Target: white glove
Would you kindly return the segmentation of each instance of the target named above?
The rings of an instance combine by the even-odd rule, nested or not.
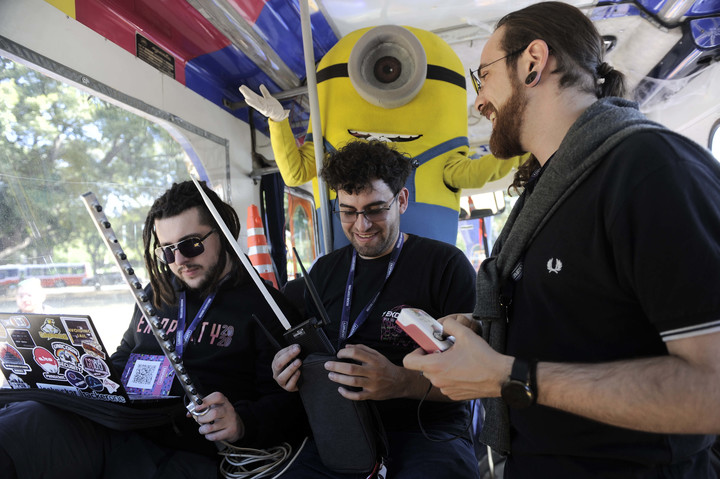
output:
[[[277,99],[273,97],[264,85],[260,85],[260,89],[262,96],[258,95],[245,85],[243,85],[238,89],[243,95],[247,104],[265,116],[274,121],[278,122],[286,119],[289,115],[289,110],[285,110]]]

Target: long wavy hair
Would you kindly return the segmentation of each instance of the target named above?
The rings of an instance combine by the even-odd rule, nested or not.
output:
[[[143,232],[144,252],[144,259],[153,292],[153,303],[157,308],[162,304],[175,304],[177,300],[176,289],[173,284],[174,275],[167,264],[158,261],[154,253],[155,249],[160,245],[155,232],[155,220],[174,217],[191,208],[197,207],[200,215],[200,222],[217,230],[221,243],[221,251],[215,271],[202,295],[206,295],[217,288],[229,256],[233,271],[240,271],[240,260],[233,254],[227,255],[221,253],[231,251],[232,247],[203,201],[202,197],[192,181],[187,181],[180,183],[176,183],[154,202],[146,218]],[[239,238],[240,228],[240,223],[238,215],[232,207],[220,199],[218,195],[203,182],[200,182],[204,191],[215,207],[235,239]]]

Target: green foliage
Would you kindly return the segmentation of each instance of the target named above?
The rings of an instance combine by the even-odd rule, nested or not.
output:
[[[142,227],[147,209],[155,198],[167,188],[172,179],[187,178],[186,155],[165,130],[145,119],[0,56],[0,193],[0,263],[29,263],[59,261],[90,261],[95,271],[111,260],[97,231],[80,198],[81,194],[91,190],[98,197],[132,263],[137,267],[142,266]]]

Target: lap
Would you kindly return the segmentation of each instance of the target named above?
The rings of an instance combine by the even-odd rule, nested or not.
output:
[[[479,470],[472,443],[468,440],[460,438],[442,442],[429,441],[421,432],[395,432],[387,432],[389,448],[389,459],[387,465],[387,479],[414,479],[420,477],[427,479],[479,478]],[[286,473],[282,475],[282,479],[305,478],[309,477],[331,479],[365,479],[366,475],[334,473],[323,466],[315,443],[310,439]],[[433,439],[448,439],[450,435],[441,433],[432,433]],[[352,450],[346,453],[352,455]]]
[[[12,461],[19,477],[41,477],[49,479],[70,477],[107,479],[132,477],[140,479],[148,478],[217,477],[217,461],[206,456],[162,447],[134,432],[114,431],[81,416],[33,401],[25,401],[10,404],[0,410],[0,444]]]

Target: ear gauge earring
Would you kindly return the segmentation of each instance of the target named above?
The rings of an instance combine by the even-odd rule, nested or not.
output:
[[[537,77],[538,77],[538,73],[535,71],[531,71],[528,75],[525,80],[525,84],[528,85],[529,85],[534,82]]]

